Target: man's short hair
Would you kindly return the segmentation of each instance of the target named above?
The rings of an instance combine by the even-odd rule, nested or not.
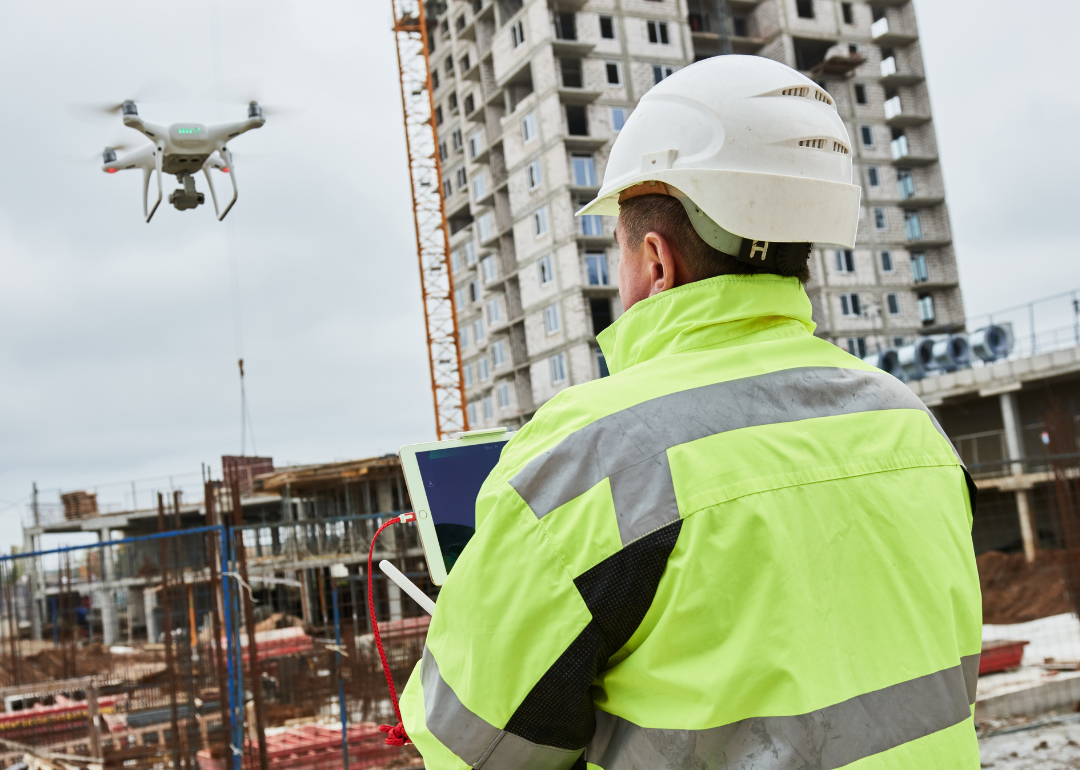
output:
[[[750,265],[710,246],[697,234],[681,202],[670,195],[651,194],[630,198],[620,203],[619,221],[622,226],[623,246],[635,251],[649,232],[657,232],[670,243],[682,258],[688,271],[696,281],[723,275],[749,275],[765,273],[797,277],[804,285],[810,278],[808,263],[801,263],[796,270],[788,272]]]

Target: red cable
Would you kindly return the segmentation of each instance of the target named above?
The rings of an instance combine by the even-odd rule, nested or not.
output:
[[[381,639],[376,616],[373,595],[372,567],[375,542],[382,531],[393,524],[415,520],[415,516],[410,513],[389,520],[379,527],[372,539],[369,551],[369,557],[367,568],[368,607],[374,636],[388,686],[395,714],[399,721],[396,726],[380,725],[380,732],[389,733],[385,741],[385,745],[401,746],[411,742],[404,728],[399,706],[397,695],[389,665]]]

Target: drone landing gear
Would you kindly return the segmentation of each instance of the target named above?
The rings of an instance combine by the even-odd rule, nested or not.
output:
[[[195,208],[206,201],[203,193],[196,191],[194,178],[190,174],[184,173],[177,175],[177,179],[184,185],[182,189],[177,189],[170,193],[167,201],[177,209],[182,211]]]

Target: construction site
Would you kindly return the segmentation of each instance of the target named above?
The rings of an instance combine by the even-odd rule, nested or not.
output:
[[[519,428],[562,389],[609,375],[597,337],[621,315],[614,217],[572,215],[599,192],[612,144],[644,93],[682,67],[712,56],[749,53],[785,63],[811,78],[831,97],[848,129],[863,202],[856,249],[815,244],[808,291],[818,336],[897,377],[932,410],[980,491],[972,532],[983,596],[983,644],[974,714],[981,735],[1080,711],[1080,307],[1075,290],[1045,300],[1053,322],[1037,324],[1034,303],[977,320],[965,316],[914,5],[910,0],[391,0],[398,67],[412,200],[436,436],[441,440],[475,428]],[[391,528],[372,545],[380,526],[413,509],[396,445],[381,456],[281,466],[265,456],[223,455],[219,467],[140,484],[107,504],[96,487],[35,490],[22,515],[22,545],[0,559],[0,767],[139,770],[344,770],[424,767],[416,747],[387,745],[380,724],[397,722],[383,670],[403,684],[423,655],[430,616],[372,564],[386,560],[436,600],[416,526]],[[376,646],[373,615],[386,648],[386,667]]]
[[[0,668],[5,709],[0,726],[5,766],[21,761],[27,745],[43,757],[100,760],[107,766],[248,767],[407,767],[416,763],[415,751],[386,747],[375,722],[387,719],[389,704],[370,628],[366,567],[371,537],[381,522],[410,508],[396,457],[274,470],[268,458],[224,457],[227,479],[205,481],[202,499],[186,501],[181,491],[156,495],[156,507],[112,513],[99,511],[93,493],[66,493],[60,505],[34,505],[34,524],[24,529],[26,552],[2,562],[4,652]],[[399,589],[377,573],[371,592],[393,672],[404,679],[419,659],[428,619],[414,603],[403,603]],[[380,540],[376,553],[424,586],[423,557],[414,531],[402,530]],[[94,533],[97,545],[48,549],[41,544],[68,533]]]

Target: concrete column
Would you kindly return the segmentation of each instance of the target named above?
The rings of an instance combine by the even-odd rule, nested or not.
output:
[[[310,625],[315,625],[311,615],[309,577],[307,568],[298,571],[298,576],[301,583],[301,592],[302,614],[304,622]]]
[[[30,614],[32,639],[41,641],[42,637],[42,630],[41,601],[38,594],[42,587],[37,571],[38,560],[30,557],[27,561],[28,583],[28,607]],[[24,530],[24,553],[31,553],[35,551],[35,537]]]
[[[1011,472],[1018,480],[1024,473],[1023,463],[1024,451],[1018,404],[1015,391],[999,394],[999,399]],[[1037,544],[1034,523],[1034,516],[1031,510],[1029,493],[1027,489],[1016,489],[1015,494],[1025,558],[1028,563],[1034,562]]]
[[[401,591],[399,587],[392,581],[387,580],[387,586],[390,620],[392,621],[402,619],[402,610]]]
[[[158,634],[157,621],[155,613],[155,609],[157,605],[157,591],[146,589],[143,593],[144,609],[148,640],[150,642],[156,642]]]
[[[107,647],[116,644],[119,639],[119,624],[115,592],[109,590],[97,592],[97,600],[101,609],[104,643]],[[116,578],[111,547],[103,547],[99,551],[104,580],[109,584],[113,583]],[[109,539],[107,530],[98,530],[99,542],[104,542]]]

